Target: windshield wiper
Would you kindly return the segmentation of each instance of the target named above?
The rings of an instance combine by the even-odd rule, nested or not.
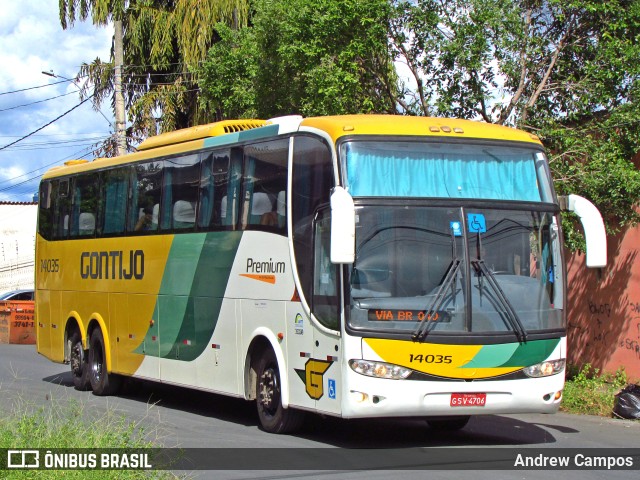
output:
[[[431,321],[432,318],[436,318],[435,315],[441,306],[444,300],[446,290],[453,285],[455,296],[455,285],[454,283],[461,265],[461,259],[455,258],[451,263],[443,281],[440,286],[431,304],[426,312],[424,317],[420,322],[417,328],[412,335],[412,339],[416,341],[424,339],[431,328],[430,325],[435,325],[435,320]]]
[[[502,305],[503,309],[508,321],[517,337],[520,343],[525,343],[527,340],[527,332],[518,315],[513,306],[512,306],[504,292],[499,285],[494,274],[486,265],[482,259],[477,259],[470,262],[474,267],[478,275],[486,277],[489,284],[495,292],[498,300]]]

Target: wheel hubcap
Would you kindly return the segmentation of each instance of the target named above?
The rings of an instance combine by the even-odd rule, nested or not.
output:
[[[100,354],[96,352],[94,364],[92,365],[92,369],[94,377],[97,382],[99,382],[101,378],[103,365],[102,359]]]
[[[260,381],[260,389],[259,394],[260,398],[260,402],[267,411],[271,413],[274,412],[277,407],[278,397],[278,388],[276,375],[273,369],[269,367],[262,375]]]
[[[72,373],[76,376],[80,376],[82,373],[82,367],[84,360],[83,350],[80,343],[76,343],[73,347],[70,361]]]

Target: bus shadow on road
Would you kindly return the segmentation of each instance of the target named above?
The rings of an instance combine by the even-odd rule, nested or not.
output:
[[[119,391],[114,397],[184,412],[200,416],[215,418],[221,421],[228,421],[246,426],[257,425],[258,420],[254,403],[231,397],[193,389],[133,378],[125,378]],[[70,388],[75,388],[71,372],[66,372],[43,378],[43,381]],[[91,395],[91,391],[76,393]]]
[[[553,431],[564,433],[579,433],[569,425],[548,425],[538,422],[530,422],[511,417],[496,415],[474,415],[465,428],[458,431],[444,431],[430,428],[423,418],[396,418],[347,420],[315,414],[308,414],[301,430],[293,436],[342,448],[397,448],[420,447],[538,445],[557,443]],[[242,399],[154,382],[135,379],[127,379],[117,397],[182,412],[258,429],[258,420],[254,403]],[[47,377],[42,380],[73,389],[73,381],[70,371]],[[77,393],[91,395],[90,391]]]
[[[465,428],[457,431],[436,430],[429,427],[423,418],[400,418],[344,420],[311,416],[306,432],[301,432],[301,436],[311,440],[325,442],[341,448],[390,448],[468,446],[474,447],[489,446],[537,445],[557,443],[557,439],[548,429],[542,428],[541,424],[529,422],[510,417],[495,415],[474,415]],[[577,430],[564,426],[548,426],[564,433],[578,433]]]

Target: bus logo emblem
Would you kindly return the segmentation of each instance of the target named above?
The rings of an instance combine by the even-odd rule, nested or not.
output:
[[[318,400],[324,395],[323,375],[329,369],[333,362],[314,359],[310,359],[306,362],[304,370],[295,369],[296,372],[305,384],[306,392],[311,399]],[[330,380],[333,384],[333,393],[335,396],[335,381]],[[330,398],[336,398],[331,396],[331,383],[329,384],[330,393]]]

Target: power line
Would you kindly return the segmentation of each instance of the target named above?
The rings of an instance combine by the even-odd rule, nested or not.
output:
[[[11,149],[8,151],[15,152],[35,151],[40,150],[49,150],[59,148],[66,148],[76,146],[88,146],[93,145],[103,139],[101,137],[100,139],[92,140],[88,139],[85,141],[78,141],[70,142],[67,144],[47,145],[43,145],[37,146],[38,145],[29,146],[25,146]]]
[[[87,153],[87,154],[95,152],[95,149],[84,148],[77,151],[68,156],[45,165],[39,168],[13,178],[0,182],[0,184],[20,178],[50,167],[71,158],[76,158],[82,154]],[[1,193],[26,184],[30,182],[38,179],[42,175],[37,175],[35,176],[23,181],[6,187],[0,188],[0,193]]]
[[[36,89],[42,88],[67,82],[69,80],[63,80],[61,81],[47,84],[28,88],[11,91],[5,92],[0,93],[0,95],[4,95],[22,92],[31,90]]]
[[[2,112],[19,108],[30,106],[48,101],[66,96],[77,93],[78,92],[69,92],[64,94],[63,94],[45,99],[25,104],[15,106],[3,109],[0,109],[0,112]]]
[[[98,141],[111,134],[104,133],[97,136],[96,135],[88,137],[76,138],[61,140],[42,141],[26,142],[20,146],[15,148],[19,149],[23,147],[27,148],[44,146],[46,147],[65,146],[69,144],[82,143]]]
[[[50,125],[54,123],[72,111],[79,107],[93,97],[93,94],[88,97],[75,106],[65,112],[53,120],[32,132],[24,136],[19,139],[4,146],[0,147],[0,151],[1,151],[27,138]]]

